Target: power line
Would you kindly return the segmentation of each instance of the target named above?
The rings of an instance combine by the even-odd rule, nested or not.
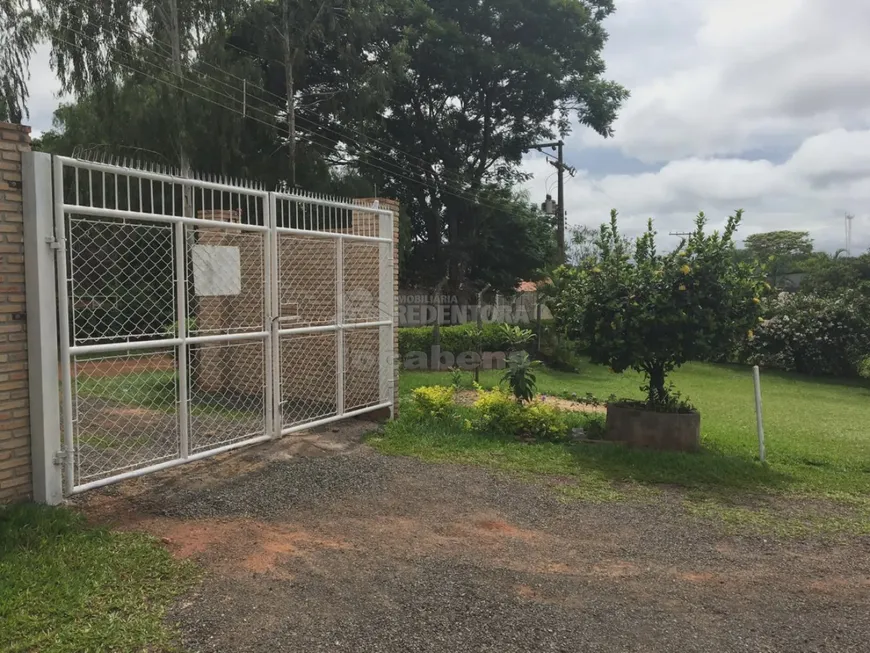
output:
[[[424,166],[411,162],[407,164],[416,168],[428,176],[439,176],[435,164],[372,137],[358,130],[344,126],[339,126],[345,133],[340,132],[326,125],[321,124],[303,116],[298,116],[298,120],[319,129],[322,129],[356,145],[362,149],[367,149],[383,157],[388,157],[388,153],[376,149],[372,146],[348,135],[354,133],[361,136],[364,140],[379,144],[404,156],[422,162]],[[285,98],[268,90],[244,78],[238,76],[204,59],[198,59],[197,62],[204,64],[215,70],[246,84],[248,84],[283,103]],[[104,12],[99,12],[103,18],[107,18],[124,27],[131,33],[163,46],[164,56],[167,55],[169,45],[153,36],[130,28],[121,22],[118,18],[108,15]],[[207,74],[203,73],[206,78],[211,79],[235,91],[245,91],[230,83]],[[255,53],[237,46],[233,46],[226,40],[225,45],[230,45],[240,51],[255,57],[260,56]],[[451,181],[448,176],[446,182],[451,183],[464,183],[457,173],[450,173],[456,178]],[[83,7],[89,7],[80,0],[69,0]],[[95,38],[70,28],[80,34],[95,41]],[[281,64],[277,59],[266,58],[270,61]],[[381,159],[381,161],[394,165],[400,165]],[[145,47],[151,52],[155,52],[155,50]],[[204,85],[199,85],[204,88],[209,88]],[[156,64],[149,64],[156,67]]]
[[[518,215],[505,207],[482,202],[471,195],[462,190],[456,191],[445,183],[440,187],[428,182],[410,177],[402,173],[387,169],[368,160],[361,160],[357,162],[372,167],[386,173],[406,180],[424,187],[450,195],[474,205],[513,215]],[[155,76],[145,71],[135,68],[107,55],[110,60],[132,72],[137,73],[225,109],[241,114],[240,111],[200,94]],[[233,97],[209,87],[191,78],[190,81],[207,90],[216,92],[221,96],[236,101]],[[279,128],[276,123],[270,122],[248,115],[248,118],[274,129]],[[55,37],[73,47],[88,51],[87,47],[67,40],[60,37]],[[154,63],[146,62],[151,66],[162,72],[174,76],[173,72]],[[333,153],[325,147],[315,142],[309,144],[328,154]],[[96,38],[74,29],[70,30],[96,43]],[[399,164],[374,157],[374,160],[384,164],[399,167]],[[323,136],[310,132],[311,137],[326,140]],[[120,51],[113,46],[106,46],[111,50]],[[260,112],[269,115],[264,109],[256,109]]]

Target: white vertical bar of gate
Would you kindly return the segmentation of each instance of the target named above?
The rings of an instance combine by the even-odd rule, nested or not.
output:
[[[59,337],[62,398],[63,450],[64,482],[64,491],[67,495],[71,494],[75,485],[75,459],[73,424],[72,380],[70,345],[70,331],[72,327],[70,322],[67,259],[66,222],[63,191],[63,160],[58,157],[53,157],[53,176],[56,260]]]
[[[344,313],[345,309],[344,296],[344,238],[340,235],[336,240],[336,314],[335,318],[336,334],[336,413],[339,417],[345,414],[345,346]]]
[[[63,500],[62,475],[54,455],[61,450],[60,412],[58,390],[58,335],[55,266],[52,248],[55,244],[52,199],[52,171],[51,156],[44,153],[24,153],[22,158],[25,248],[27,322],[32,461],[33,498],[36,502],[57,505]]]
[[[279,437],[281,428],[277,419],[275,407],[279,405],[276,401],[275,395],[277,383],[275,379],[275,372],[278,368],[275,362],[275,356],[277,343],[276,326],[276,306],[273,286],[277,286],[277,279],[274,275],[274,268],[277,251],[276,245],[277,237],[275,215],[275,197],[270,192],[263,202],[263,224],[269,228],[264,237],[264,250],[263,254],[264,268],[264,328],[269,334],[264,343],[265,379],[264,389],[265,393],[265,409],[264,413],[265,425],[265,433],[272,438]]]
[[[382,326],[379,330],[379,398],[381,403],[391,403],[390,409],[391,417],[395,416],[393,387],[395,374],[393,356],[395,304],[396,299],[394,285],[393,264],[394,228],[393,223],[394,217],[392,213],[379,213],[379,237],[391,239],[389,243],[383,242],[379,245],[379,303],[381,319],[390,321],[390,326]],[[379,203],[375,202],[375,208],[379,208]]]
[[[178,379],[178,409],[177,414],[179,433],[179,455],[182,460],[186,460],[189,456],[189,396],[188,373],[189,349],[187,342],[187,268],[186,261],[187,237],[185,224],[178,222],[174,224],[175,240],[174,255],[176,282],[176,306],[177,336],[181,342],[177,347],[176,364]],[[186,191],[182,185],[182,196]]]

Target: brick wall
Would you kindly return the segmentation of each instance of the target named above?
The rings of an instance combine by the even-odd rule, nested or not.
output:
[[[30,128],[0,122],[0,504],[27,499],[31,496],[30,426],[29,417],[25,308],[25,295],[21,153],[30,151]]]

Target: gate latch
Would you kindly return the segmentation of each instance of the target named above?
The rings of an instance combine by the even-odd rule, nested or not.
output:
[[[54,465],[62,465],[66,460],[68,456],[68,451],[57,451],[53,457],[53,461]]]
[[[45,241],[49,245],[52,250],[60,249],[61,246],[57,239],[53,237],[46,237]]]

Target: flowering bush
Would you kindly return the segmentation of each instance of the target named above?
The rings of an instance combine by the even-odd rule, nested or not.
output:
[[[478,398],[474,404],[477,415],[472,423],[475,431],[513,434],[518,433],[523,424],[522,415],[522,405],[516,401],[512,395],[499,388],[488,391],[479,389]]]
[[[597,245],[598,257],[587,261],[575,275],[565,280],[562,298],[557,303],[560,308],[559,319],[566,323],[569,336],[587,340],[592,361],[607,365],[615,372],[633,369],[646,375],[647,407],[670,412],[684,407],[682,402],[674,400],[666,383],[666,375],[687,361],[709,358],[718,352],[731,351],[758,324],[765,285],[760,273],[736,257],[733,237],[743,213],[730,217],[723,232],[705,233],[706,218],[702,214],[697,218],[695,232],[672,253],[658,254],[651,220],[645,234],[638,238],[633,252],[618,232],[615,210],[611,216],[611,224],[602,226]]]
[[[453,387],[433,386],[415,388],[412,393],[412,403],[411,414],[419,418],[443,418],[448,416],[453,412],[455,390]]]
[[[539,401],[524,404],[515,399],[512,395],[496,387],[493,391],[480,390],[474,406],[477,416],[471,423],[471,429],[481,432],[521,436],[542,441],[558,442],[568,438],[571,428],[566,413]]]
[[[784,370],[816,375],[857,376],[861,374],[863,361],[870,356],[870,302],[859,293],[849,292],[833,297],[782,293],[767,304],[766,311],[767,319],[754,330],[753,337],[745,345],[744,358],[748,363]]]

